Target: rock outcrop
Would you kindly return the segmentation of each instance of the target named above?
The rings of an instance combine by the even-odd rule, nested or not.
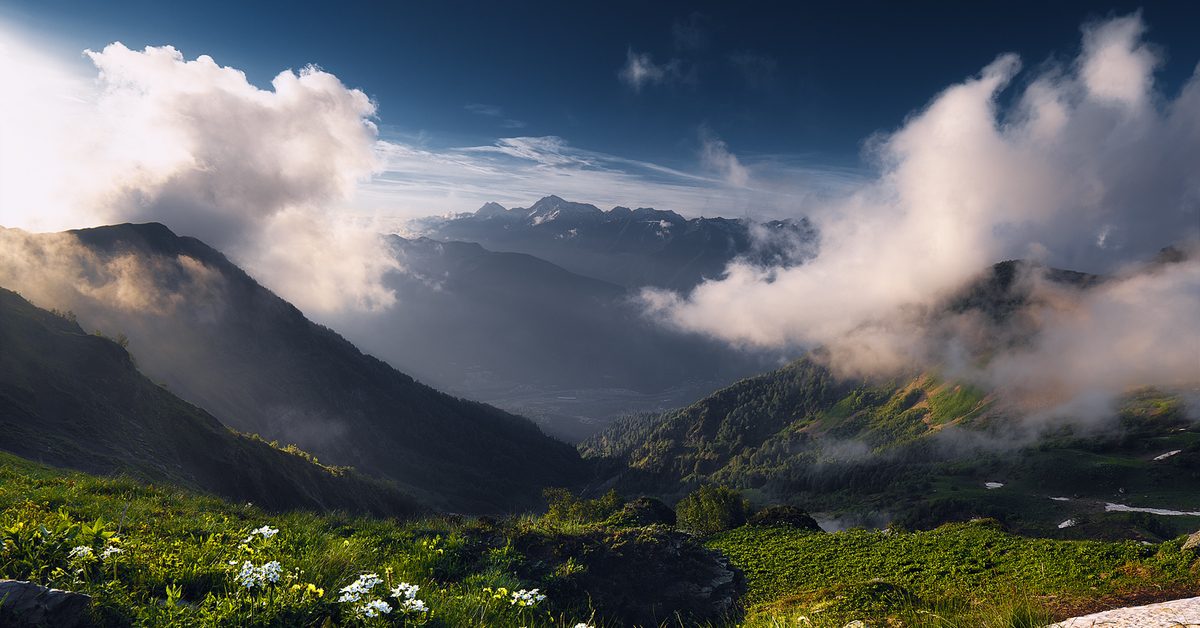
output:
[[[619,623],[630,626],[657,626],[665,623],[689,626],[719,623],[741,613],[740,600],[748,587],[744,574],[729,562],[720,551],[705,548],[691,536],[658,526],[616,530],[601,528],[589,533],[515,540],[532,559],[554,564],[571,564],[571,572],[554,579],[555,599],[569,600],[604,611],[603,623]]]
[[[0,580],[0,626],[7,628],[41,627],[46,628],[74,628],[86,625],[92,597],[83,594],[56,589],[51,589],[31,582],[11,580]]]

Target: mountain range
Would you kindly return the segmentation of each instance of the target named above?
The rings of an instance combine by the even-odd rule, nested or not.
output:
[[[553,195],[542,198],[530,207],[507,209],[495,202],[487,203],[475,212],[413,221],[407,226],[410,231],[438,241],[472,241],[492,250],[531,254],[576,273],[631,288],[652,286],[687,292],[706,279],[721,277],[729,263],[737,258],[753,264],[778,267],[796,265],[816,255],[820,235],[807,219],[759,223],[748,219],[704,218],[686,219],[674,212],[644,208],[617,207],[605,212],[590,204],[570,202]]]
[[[836,375],[823,348],[774,371],[765,365],[779,356],[745,355],[701,337],[658,329],[641,319],[627,286],[579,274],[528,253],[491,251],[479,243],[385,236],[385,243],[402,270],[384,277],[399,298],[396,308],[353,325],[356,341],[408,371],[407,361],[437,378],[476,377],[477,391],[513,389],[569,407],[538,418],[551,423],[588,406],[560,389],[572,385],[609,401],[628,392],[658,397],[659,406],[612,424],[582,421],[559,432],[583,441],[578,450],[550,436],[524,416],[436,391],[369,354],[261,286],[217,250],[154,223],[117,225],[50,235],[0,230],[7,265],[0,267],[0,284],[55,312],[39,311],[14,293],[5,293],[0,408],[5,450],[91,471],[121,470],[152,481],[183,483],[240,499],[339,508],[330,491],[352,496],[379,486],[380,500],[365,509],[418,508],[410,495],[435,508],[472,513],[515,511],[538,506],[542,489],[550,486],[657,495],[670,501],[707,482],[736,486],[763,503],[798,502],[835,511],[869,506],[922,525],[981,512],[1008,519],[1038,508],[980,488],[987,477],[1018,477],[1060,462],[1061,454],[1023,454],[1008,461],[983,446],[947,453],[943,438],[995,439],[1020,419],[1002,391],[925,366],[879,382]],[[1094,502],[1112,490],[1109,467],[1137,468],[1146,500],[1173,500],[1197,462],[1181,398],[1175,391],[1147,389],[1126,396],[1116,445],[1081,445],[1067,433],[1038,440],[1054,451],[1082,447],[1079,457],[1100,456],[1036,490],[1080,493]],[[1026,316],[1039,297],[1021,277],[1036,275],[1065,293],[1083,293],[1112,279],[1012,260],[1001,263],[931,308],[931,326],[958,316],[981,322],[966,349],[982,365],[994,352],[1027,345],[1038,333],[1036,317]],[[533,211],[487,206],[475,216],[532,231],[562,220],[586,227],[618,222],[622,213],[548,199]],[[686,403],[660,394],[683,381],[700,381]],[[1131,449],[1153,453],[1169,444],[1182,452],[1164,466]],[[1168,248],[1154,263],[1170,265],[1187,257]],[[1046,531],[1057,510],[1043,512],[1036,530]],[[311,455],[327,465],[353,466],[363,475],[316,464]],[[209,443],[190,451],[179,442]]]

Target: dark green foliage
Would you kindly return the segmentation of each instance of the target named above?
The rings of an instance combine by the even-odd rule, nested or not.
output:
[[[677,523],[676,513],[659,499],[654,497],[642,497],[626,504],[620,511],[615,513],[603,522],[605,526],[614,527],[642,527],[652,525],[662,525],[668,527],[674,527]]]
[[[1083,532],[1057,526],[1077,514],[1084,504],[1051,502],[1050,496],[1116,501],[1135,499],[1130,505],[1188,511],[1200,506],[1194,487],[1200,479],[1200,430],[1187,421],[1186,394],[1150,388],[1134,391],[1119,400],[1119,422],[1090,424],[1085,435],[1062,423],[1040,435],[1034,446],[1020,447],[1032,434],[999,402],[1005,391],[987,391],[968,381],[943,379],[936,371],[902,376],[888,382],[854,382],[836,379],[822,364],[826,357],[819,349],[782,369],[732,385],[686,408],[659,414],[633,415],[580,444],[579,450],[593,462],[600,478],[621,491],[656,495],[671,501],[704,484],[719,484],[745,491],[760,503],[803,503],[812,509],[836,513],[835,517],[922,529],[978,517],[993,517],[1018,532],[1064,538]],[[1160,534],[1113,514],[1096,520],[1105,530],[1087,529],[1105,538],[1160,539]],[[1011,264],[998,266],[996,273],[1010,273],[1005,290],[1016,286],[1015,268]],[[1063,282],[1080,286],[1091,280],[1066,273]],[[985,491],[984,482],[998,482],[1007,488]],[[1176,449],[1180,452],[1156,461],[1156,456]]]
[[[802,530],[821,531],[818,523],[800,507],[795,505],[784,505],[771,507],[757,512],[748,518],[747,525],[759,527],[773,527],[780,526],[796,528]]]
[[[698,536],[707,536],[742,526],[746,523],[749,508],[741,493],[724,486],[704,486],[688,495],[676,505],[677,527]]]
[[[543,490],[543,496],[548,503],[548,510],[545,516],[546,520],[555,523],[593,523],[603,521],[625,505],[625,498],[615,491],[610,491],[598,500],[581,500],[569,491],[561,488],[548,488]]]
[[[831,374],[810,355],[781,369],[740,382],[686,408],[662,414],[637,414],[580,443],[579,450],[595,460],[602,470],[610,467],[624,473],[620,488],[628,492],[677,494],[708,480],[750,488],[765,482],[771,469],[784,462],[803,443],[803,437],[786,428],[802,427],[815,419],[815,414],[840,399],[845,387],[834,384]]]

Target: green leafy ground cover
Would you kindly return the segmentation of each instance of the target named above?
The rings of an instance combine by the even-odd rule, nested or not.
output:
[[[1023,538],[1000,531],[994,521],[944,525],[936,530],[915,533],[855,530],[831,534],[788,528],[741,528],[710,537],[705,544],[720,549],[747,574],[749,585],[748,604],[766,618],[829,615],[836,623],[857,619],[879,620],[917,612],[936,625],[935,617],[995,615],[997,606],[1020,606],[1044,614],[1091,599],[1150,588],[1200,591],[1200,563],[1195,552],[1180,550],[1186,536],[1153,546],[1129,541],[1114,543]],[[959,625],[946,618],[946,625]]]
[[[1080,542],[1020,538],[985,524],[959,524],[919,533],[850,531],[830,535],[791,527],[743,527],[707,538],[706,546],[720,549],[748,576],[747,617],[693,619],[651,609],[668,571],[687,574],[700,555],[697,543],[663,525],[626,528],[530,515],[502,520],[449,517],[408,520],[295,511],[279,514],[165,487],[54,469],[0,453],[0,578],[25,579],[94,596],[94,618],[98,626],[450,626],[559,628],[678,625],[723,628],[793,625],[803,613],[815,627],[850,619],[904,620],[906,626],[1010,626],[1015,615],[1049,618],[1053,599],[1081,602],[1148,587],[1200,593],[1200,570],[1195,553],[1181,551],[1182,538],[1159,544]],[[616,495],[595,503],[597,518],[620,506]],[[649,603],[631,597],[631,591],[650,595]]]
[[[444,520],[400,521],[338,514],[319,515],[303,511],[273,515],[247,504],[238,505],[165,487],[147,487],[125,479],[99,479],[85,474],[51,469],[8,455],[0,455],[0,577],[35,581],[45,586],[81,591],[94,596],[94,619],[99,626],[342,626],[381,625],[478,626],[571,626],[589,619],[588,614],[528,592],[539,585],[521,580],[510,567],[519,557],[476,543],[478,535]],[[345,590],[371,573],[381,580],[350,600]],[[376,600],[389,604],[391,612],[368,618],[365,605]],[[402,584],[419,586],[411,598]]]
[[[247,504],[235,504],[169,487],[144,486],[124,478],[107,479],[54,469],[0,453],[0,578],[31,580],[45,586],[78,591],[94,596],[93,616],[97,626],[307,626],[558,627],[652,625],[670,617],[695,626],[691,609],[674,603],[657,588],[665,582],[681,583],[680,590],[695,590],[707,583],[702,565],[712,557],[688,535],[659,526],[623,529],[556,521],[549,517],[525,516],[502,520],[453,516],[406,520],[301,511],[274,514]]]

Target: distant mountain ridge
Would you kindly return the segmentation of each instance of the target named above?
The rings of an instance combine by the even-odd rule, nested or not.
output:
[[[507,209],[491,201],[473,213],[417,220],[410,224],[412,230],[432,239],[476,242],[491,250],[522,252],[545,259],[574,272],[631,288],[650,286],[687,291],[707,279],[720,277],[730,262],[739,259],[753,264],[791,267],[815,256],[820,237],[808,218],[760,223],[745,219],[709,218],[686,219],[674,212],[645,208],[616,207],[605,212],[590,204],[570,202],[553,195],[542,198],[530,207]]]
[[[299,310],[261,286],[221,254],[194,238],[178,237],[162,224],[120,225],[67,232],[77,245],[57,234],[5,234],[11,247],[26,246],[25,259],[49,259],[47,246],[83,247],[81,268],[68,271],[70,281],[83,281],[83,286],[63,285],[51,306],[74,311],[85,325],[128,333],[131,349],[146,373],[235,429],[296,446],[331,464],[353,466],[363,472],[394,481],[435,506],[467,512],[505,512],[538,503],[542,486],[570,486],[586,477],[586,467],[572,447],[547,437],[529,420],[480,403],[454,398],[421,384],[358,349],[331,330],[306,319]],[[123,307],[96,294],[110,294],[115,284],[131,294],[141,290],[149,301]],[[30,276],[10,278],[22,282],[62,282],[54,271],[33,269]]]

